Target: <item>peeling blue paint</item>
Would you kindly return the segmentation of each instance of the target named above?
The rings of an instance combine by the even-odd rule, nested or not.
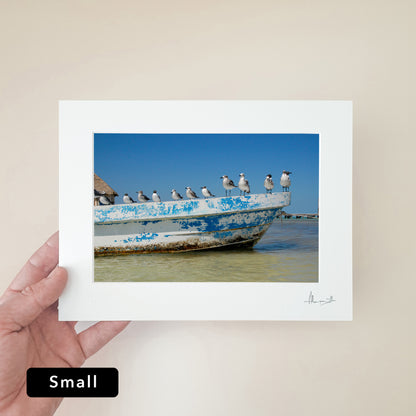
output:
[[[140,242],[154,240],[159,235],[156,233],[142,233],[144,234],[137,235],[133,237],[130,237],[126,239],[121,240],[121,242],[125,244],[138,243]]]

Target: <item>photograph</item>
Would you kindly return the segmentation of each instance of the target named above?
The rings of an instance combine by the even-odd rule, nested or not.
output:
[[[73,281],[60,299],[60,319],[198,320],[298,320],[351,319],[351,175],[352,103],[347,101],[179,101],[65,101],[60,102],[60,223],[61,265],[72,265]]]
[[[94,282],[319,282],[318,264],[319,204],[319,134],[200,134],[94,133],[94,197],[93,206],[94,228]]]

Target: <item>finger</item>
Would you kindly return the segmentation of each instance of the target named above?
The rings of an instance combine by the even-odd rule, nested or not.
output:
[[[57,266],[48,277],[26,288],[10,297],[4,305],[10,318],[17,326],[17,331],[25,327],[34,321],[42,312],[56,301],[62,292],[67,282],[67,273],[65,269]]]
[[[20,291],[47,277],[58,264],[59,244],[59,234],[57,231],[45,242],[43,246],[38,249],[30,258],[9,286],[8,290],[15,291]]]
[[[82,348],[84,352],[85,357],[87,358],[94,354],[99,350],[113,338],[123,330],[129,323],[129,321],[107,321],[103,322],[99,322],[90,327],[82,332],[78,335],[78,339]]]

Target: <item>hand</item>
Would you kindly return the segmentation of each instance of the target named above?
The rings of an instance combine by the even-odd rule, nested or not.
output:
[[[78,334],[74,329],[76,322],[58,322],[57,300],[67,282],[67,271],[58,266],[58,233],[55,233],[27,262],[0,299],[0,415],[16,415],[44,416],[53,414],[63,398],[29,398],[26,394],[26,370],[30,367],[78,367],[126,327],[129,322],[100,322]]]

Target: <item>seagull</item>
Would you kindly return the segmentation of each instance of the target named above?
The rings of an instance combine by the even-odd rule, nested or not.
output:
[[[172,198],[175,200],[180,200],[184,198],[174,189],[172,189],[171,194],[172,194]]]
[[[220,179],[223,179],[223,188],[224,186],[226,193],[226,197],[227,195],[228,190],[230,195],[231,195],[231,190],[236,187],[237,187],[231,179],[229,179],[227,175],[223,175],[225,176],[220,177]]]
[[[283,190],[283,192],[288,192],[290,187],[291,183],[289,176],[292,172],[289,172],[285,170],[284,169],[281,177],[280,180],[280,185],[282,186]]]
[[[214,195],[208,190],[206,186],[202,186],[204,187],[201,187],[203,196],[206,198],[210,197],[214,197],[216,195]]]
[[[150,200],[147,196],[143,194],[143,191],[139,191],[137,192],[138,194],[138,202],[142,203],[146,202]]]
[[[159,195],[158,195],[156,190],[154,190],[152,196],[152,200],[155,202],[161,202],[161,199]]]
[[[135,202],[126,192],[123,197],[123,202],[126,204],[130,204]]]
[[[238,186],[240,190],[240,196],[242,191],[243,192],[245,196],[246,193],[250,193],[250,191],[249,182],[245,179],[245,175],[244,173],[240,173],[240,179],[238,185]]]
[[[274,183],[272,179],[272,175],[270,174],[268,174],[264,182],[264,186],[266,190],[266,193],[272,193],[272,190],[274,186]]]
[[[111,205],[111,203],[109,199],[107,197],[105,191],[104,193],[103,191],[102,196],[100,196],[99,201],[101,205]]]
[[[188,199],[194,199],[198,198],[196,194],[190,187],[186,187],[185,190],[186,188],[186,195]]]

